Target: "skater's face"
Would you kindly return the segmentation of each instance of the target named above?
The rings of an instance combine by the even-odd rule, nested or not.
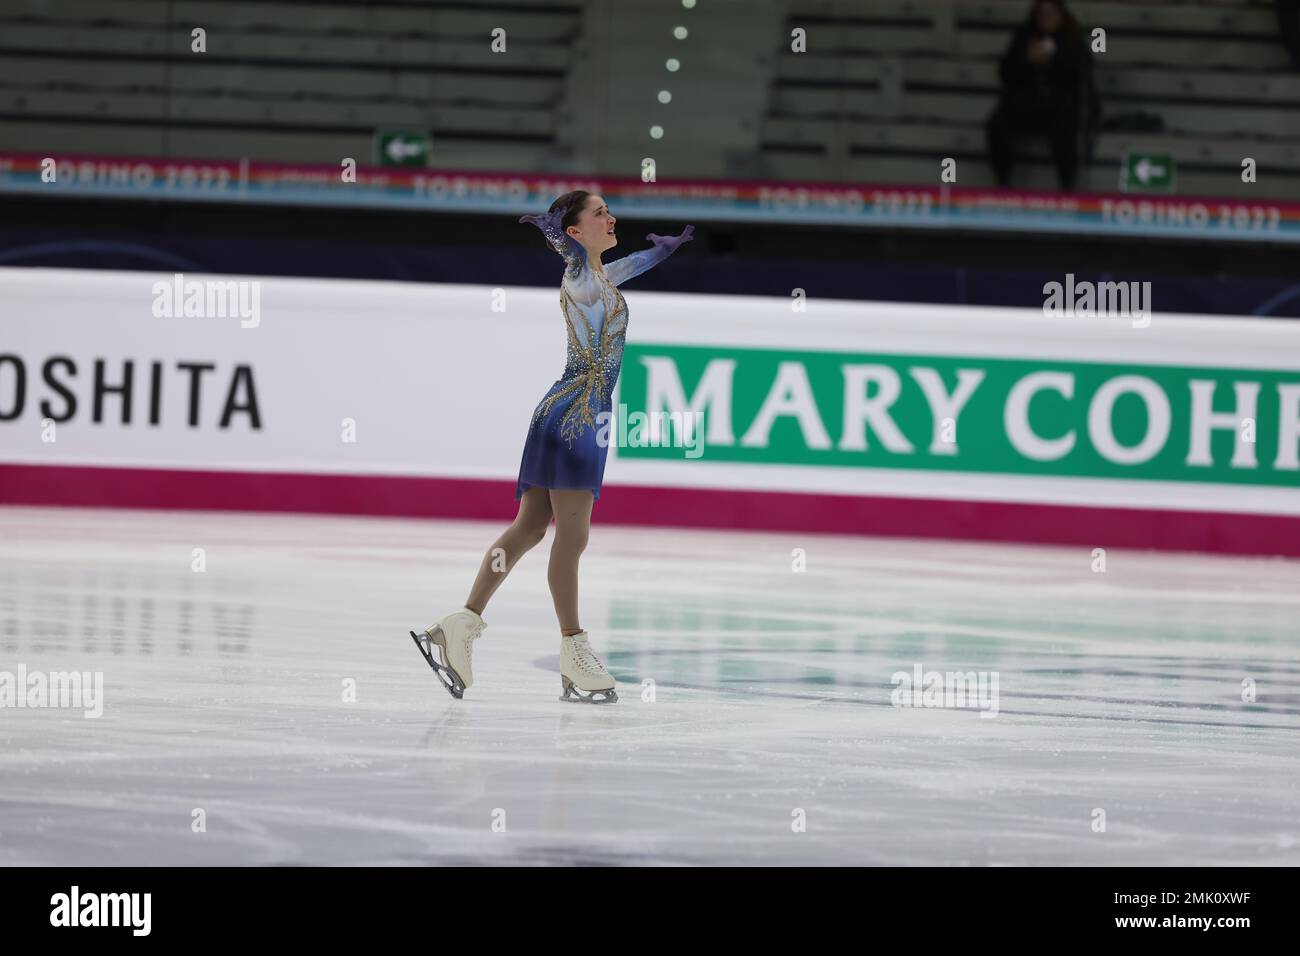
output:
[[[1035,12],[1035,20],[1040,33],[1054,33],[1061,26],[1063,19],[1063,14],[1060,6],[1053,0],[1039,0]]]
[[[596,257],[617,244],[615,229],[616,218],[611,214],[603,198],[598,195],[590,195],[587,200],[575,224],[568,227],[566,232],[585,248],[589,257]]]

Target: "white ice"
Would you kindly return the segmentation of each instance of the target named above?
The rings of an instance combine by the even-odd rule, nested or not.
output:
[[[103,672],[103,715],[96,720],[73,708],[0,707],[0,862],[11,865],[286,864],[1300,864],[1300,563],[1109,550],[1101,573],[1092,550],[806,535],[631,529],[600,524],[599,504],[582,575],[583,623],[620,686],[620,703],[600,706],[559,702],[558,634],[545,581],[548,541],[526,557],[491,603],[475,654],[475,685],[457,702],[440,686],[406,633],[459,606],[498,523],[231,514],[0,508],[0,673]],[[998,710],[893,707],[892,674],[922,670],[998,673]]]

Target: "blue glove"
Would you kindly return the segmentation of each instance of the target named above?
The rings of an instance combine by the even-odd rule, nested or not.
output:
[[[651,242],[657,247],[666,247],[667,251],[671,253],[676,250],[679,245],[692,239],[694,229],[693,225],[687,225],[681,234],[675,237],[652,234],[647,235],[647,240]]]

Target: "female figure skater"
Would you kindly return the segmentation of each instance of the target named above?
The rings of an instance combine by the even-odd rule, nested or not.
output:
[[[535,224],[566,263],[559,297],[568,343],[565,370],[536,407],[524,446],[516,493],[520,505],[516,519],[486,552],[463,610],[452,612],[412,639],[449,692],[458,699],[472,683],[472,644],[487,626],[481,616],[490,598],[523,554],[542,540],[553,517],[557,526],[548,569],[548,580],[561,632],[562,701],[617,702],[615,682],[591,649],[588,633],[580,627],[577,600],[579,559],[587,543],[593,502],[599,498],[606,460],[612,390],[620,370],[628,317],[627,305],[617,287],[661,262],[692,237],[692,225],[675,237],[647,235],[653,246],[605,266],[600,256],[616,245],[615,220],[601,196],[577,189],[556,199],[545,216],[524,216],[520,221]]]

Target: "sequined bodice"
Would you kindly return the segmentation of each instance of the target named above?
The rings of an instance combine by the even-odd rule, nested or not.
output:
[[[564,211],[561,207],[541,216],[525,216],[520,219],[540,227],[552,248],[563,257],[566,266],[561,289],[560,302],[567,335],[566,364],[561,378],[556,381],[535,411],[533,425],[557,412],[546,427],[558,427],[560,434],[570,445],[589,428],[597,429],[597,415],[610,411],[612,392],[620,370],[628,318],[627,304],[617,286],[655,266],[692,237],[693,227],[687,226],[678,237],[646,236],[654,245],[613,262],[599,270],[592,268],[584,248],[567,234],[563,225]]]
[[[626,301],[621,293],[602,275],[593,275],[593,290],[572,290],[568,281],[561,288],[561,310],[565,320],[568,346],[566,360],[565,375],[581,371],[604,360],[621,358],[628,317]]]
[[[610,407],[613,388],[620,371],[628,319],[628,310],[624,297],[605,275],[584,267],[574,277],[567,274],[561,288],[560,303],[565,323],[567,343],[565,368],[560,378],[536,410],[535,417],[545,417],[556,404],[572,400],[560,422],[561,435],[570,442],[588,427],[597,428],[596,414]]]

